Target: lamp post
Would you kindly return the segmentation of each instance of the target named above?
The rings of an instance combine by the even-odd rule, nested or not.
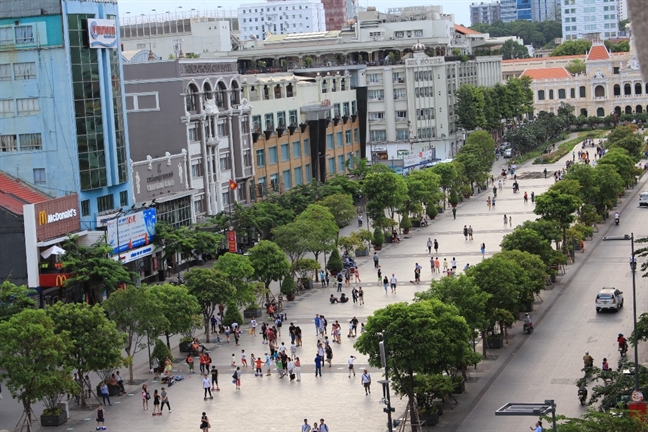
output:
[[[386,353],[387,348],[386,347],[386,331],[383,331],[382,336],[383,336],[383,340],[379,342],[379,349],[381,360],[382,365],[385,370],[385,379],[379,381],[383,387],[384,404],[385,402],[386,407],[382,410],[387,413],[388,425],[388,431],[393,432],[392,414],[390,414],[396,410],[391,407],[390,396],[388,373],[388,357]]]
[[[633,305],[633,333],[635,336],[635,340],[637,337],[637,316],[636,293],[636,287],[635,276],[636,272],[637,262],[635,255],[634,246],[634,235],[635,234],[631,233],[631,250],[630,265],[632,276],[632,283]],[[634,367],[635,387],[635,391],[638,392],[639,390],[639,379],[638,356],[638,344],[636,339],[634,342]]]

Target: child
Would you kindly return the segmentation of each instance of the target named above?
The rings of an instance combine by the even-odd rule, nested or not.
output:
[[[235,355],[233,352],[231,359],[231,365],[232,367],[236,367]]]
[[[381,268],[379,265],[378,270],[378,282],[380,283],[382,279],[382,275]]]
[[[103,406],[100,403],[98,406],[97,413],[96,422],[97,420],[97,425],[96,430],[106,430],[105,423]],[[101,423],[101,428],[100,426]]]
[[[189,367],[189,372],[190,374],[194,374],[195,373],[194,368],[194,362],[193,357],[190,353],[187,357],[186,361]]]
[[[247,367],[247,362],[246,355],[244,350],[241,350],[241,360],[243,367]]]

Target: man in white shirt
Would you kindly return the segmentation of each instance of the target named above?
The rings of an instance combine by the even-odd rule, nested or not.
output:
[[[251,321],[252,334],[253,334],[255,338],[256,336],[257,321],[253,318]]]
[[[391,292],[395,294],[397,282],[397,278],[396,278],[394,273],[393,272],[390,281]]]
[[[361,378],[362,378],[362,383],[364,387],[366,395],[370,394],[371,377],[367,369],[365,369],[363,374]]]
[[[356,359],[357,358],[352,355],[351,354],[348,360],[348,364],[349,378],[351,377],[351,374],[352,372],[355,377],[354,362]]]

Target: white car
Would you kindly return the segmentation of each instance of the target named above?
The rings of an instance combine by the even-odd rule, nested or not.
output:
[[[504,158],[511,158],[512,156],[512,149],[508,148],[509,149],[504,150],[503,155]]]
[[[596,297],[595,304],[597,313],[604,309],[611,309],[617,311],[623,306],[624,301],[623,296],[623,292],[615,288],[611,287],[605,287],[600,290]]]
[[[640,207],[644,206],[648,206],[648,191],[642,191],[640,194],[639,201],[639,205]]]

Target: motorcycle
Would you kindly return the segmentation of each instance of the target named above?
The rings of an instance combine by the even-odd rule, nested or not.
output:
[[[621,357],[625,357],[627,355],[628,347],[627,342],[620,345],[619,344],[618,350],[621,356]]]
[[[360,218],[358,218],[358,227],[362,227],[363,224],[363,220]]]
[[[586,403],[586,401],[588,392],[586,388],[585,387],[581,387],[578,391],[578,397],[581,404],[583,407]]]
[[[619,222],[620,220],[617,216],[615,219],[615,225],[619,225]]]
[[[530,322],[525,322],[523,326],[523,332],[526,333],[531,334],[533,331],[534,330],[533,323],[529,321]]]

